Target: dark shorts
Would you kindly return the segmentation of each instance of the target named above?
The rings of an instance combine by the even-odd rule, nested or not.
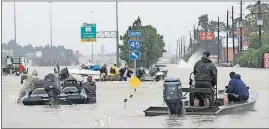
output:
[[[228,100],[231,101],[238,101],[236,102],[241,101],[238,97],[234,96],[236,95],[232,93],[228,93]]]
[[[212,82],[206,81],[195,81],[195,88],[213,88],[213,87],[211,83]],[[209,95],[210,94],[202,93],[194,93],[194,97],[198,99],[199,99],[199,106],[204,106],[205,104],[204,103],[204,99],[206,99]]]

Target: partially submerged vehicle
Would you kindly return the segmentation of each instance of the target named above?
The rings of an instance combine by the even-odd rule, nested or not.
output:
[[[158,67],[150,67],[149,70],[148,74],[147,72],[146,74],[143,78],[142,81],[159,81],[164,79],[165,78],[165,74],[161,71],[158,70]]]
[[[160,71],[163,72],[164,76],[166,77],[168,73],[168,69],[166,65],[162,64],[157,64],[153,66],[159,68]]]
[[[38,79],[34,84],[34,89],[29,94],[29,96],[26,96],[22,101],[24,105],[53,105],[58,104],[62,105],[83,104],[95,103],[96,101],[96,86],[94,82],[88,82],[82,83],[82,81],[78,81],[74,78],[72,76],[68,78],[65,79],[61,85],[60,86],[60,81],[57,77],[56,75],[50,74],[46,76],[44,80]]]
[[[255,103],[257,98],[257,93],[255,92],[250,92],[250,96],[248,100],[249,101],[235,102],[229,102],[229,104],[224,105],[223,94],[224,94],[224,90],[217,90],[217,87],[214,87],[214,89],[208,88],[194,88],[193,81],[190,77],[190,87],[188,88],[182,88],[180,80],[178,78],[168,77],[167,77],[164,82],[163,94],[163,98],[166,104],[161,105],[157,106],[151,106],[147,109],[144,111],[145,115],[146,116],[171,115],[221,115],[228,114],[241,111],[250,111],[254,110]],[[198,93],[199,94],[204,93],[209,94],[210,101],[210,105],[208,106],[194,106],[194,93]]]

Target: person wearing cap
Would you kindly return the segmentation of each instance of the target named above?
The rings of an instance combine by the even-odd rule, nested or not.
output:
[[[228,100],[231,101],[247,101],[249,97],[249,92],[247,87],[241,78],[240,74],[236,74],[235,72],[230,72],[229,77],[230,75],[231,80],[230,80],[227,88],[226,93],[228,93]]]
[[[38,78],[37,79],[38,73],[38,72],[34,70],[30,76],[28,77],[27,78],[25,83],[20,91],[19,96],[17,102],[18,103],[20,103],[22,98],[26,95],[28,94],[29,96],[30,91],[34,90],[33,89],[34,83]]]
[[[216,67],[209,58],[210,56],[210,52],[206,51],[203,54],[203,58],[202,56],[201,60],[200,60],[195,63],[194,69],[194,73],[195,79],[194,77],[195,83],[195,88],[212,88],[213,91],[214,86],[217,85],[217,69]],[[208,106],[210,103],[209,104],[209,99],[207,94],[197,93],[196,92],[195,97],[196,102],[198,98],[199,101],[199,106]],[[203,98],[201,97],[202,95],[203,97]],[[205,98],[207,99],[202,99]],[[198,106],[198,105],[194,105],[197,106]],[[208,105],[205,105],[206,104]]]

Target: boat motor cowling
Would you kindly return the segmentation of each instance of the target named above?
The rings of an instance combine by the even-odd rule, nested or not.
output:
[[[171,77],[167,77],[164,82],[163,87],[163,98],[167,105],[170,113],[172,115],[182,115],[185,107],[184,106],[184,102],[182,100],[182,89],[181,82],[179,78]]]

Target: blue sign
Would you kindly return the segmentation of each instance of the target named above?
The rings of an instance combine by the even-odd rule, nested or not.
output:
[[[128,30],[128,37],[135,38],[141,38],[142,36],[142,32],[139,30]]]
[[[142,42],[141,40],[129,40],[128,42],[129,48],[133,51],[135,51],[141,48]]]
[[[141,52],[139,51],[130,51],[129,54],[129,59],[132,60],[140,60],[141,58]]]

